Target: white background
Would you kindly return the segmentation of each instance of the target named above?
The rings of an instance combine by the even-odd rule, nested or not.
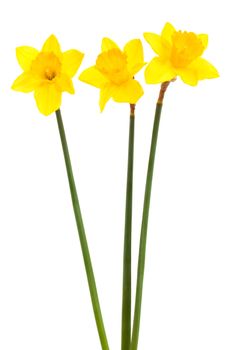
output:
[[[147,0],[139,1],[48,1],[10,0],[0,4],[0,122],[0,350],[98,350],[100,346],[95,326],[72,208],[60,140],[54,115],[46,117],[39,114],[32,94],[16,93],[10,89],[12,82],[21,72],[15,57],[15,46],[28,45],[40,48],[47,37],[53,33],[59,38],[63,51],[75,47],[86,54],[79,71],[93,64],[99,51],[102,37],[108,36],[122,46],[130,39],[139,38],[143,40],[146,62],[155,55],[141,35],[146,31],[160,33],[167,20],[179,29],[209,34],[209,46],[204,56],[218,68],[221,78],[202,82],[195,88],[187,86],[179,80],[170,86],[165,98],[158,143],[150,215],[139,350],[233,350],[233,168],[232,61],[232,13],[229,1],[151,1]],[[122,258],[129,113],[128,105],[109,102],[101,115],[98,103],[99,90],[78,81],[78,75],[74,78],[75,96],[64,94],[62,110],[84,220],[93,261],[102,309],[111,350],[120,349]],[[159,86],[146,86],[142,72],[136,76],[144,87],[145,95],[138,103],[136,113],[133,235],[133,267],[134,287],[144,187],[154,112]]]

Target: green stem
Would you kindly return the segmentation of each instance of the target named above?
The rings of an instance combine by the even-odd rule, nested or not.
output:
[[[81,247],[85,266],[91,299],[96,322],[97,327],[102,348],[102,350],[109,350],[109,348],[104,326],[100,306],[97,291],[93,270],[87,241],[82,218],[80,207],[75,184],[69,152],[64,129],[61,113],[59,108],[56,112],[57,121],[61,140],[64,156],[67,172],[68,179],[69,183],[75,217],[78,230]]]
[[[135,117],[134,113],[135,105],[130,105],[131,110],[130,115],[129,135],[128,150],[128,161],[127,180],[126,197],[125,220],[124,248],[123,261],[123,279],[122,302],[122,327],[121,350],[130,350],[131,332],[131,239],[132,217],[132,199],[133,177],[133,166],[134,144],[134,131]]]
[[[147,174],[145,190],[143,211],[141,229],[140,243],[139,247],[138,264],[137,277],[136,292],[135,303],[134,316],[132,336],[130,350],[137,350],[138,344],[139,332],[140,324],[141,308],[143,287],[144,271],[145,265],[146,247],[147,233],[149,213],[152,184],[154,164],[158,133],[163,100],[164,94],[170,82],[162,83],[158,101],[156,107],[152,136],[151,143]]]

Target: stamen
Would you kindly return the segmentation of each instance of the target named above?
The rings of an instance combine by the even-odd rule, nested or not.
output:
[[[51,80],[53,80],[56,76],[56,72],[50,69],[51,68],[46,68],[45,71],[45,75],[46,79]]]

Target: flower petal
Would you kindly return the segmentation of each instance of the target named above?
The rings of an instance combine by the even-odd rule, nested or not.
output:
[[[206,60],[202,58],[197,58],[190,66],[191,68],[195,70],[198,78],[198,80],[208,79],[215,78],[219,77],[219,74],[216,68],[210,63]]]
[[[172,42],[172,36],[175,31],[176,31],[174,27],[170,23],[166,23],[162,31],[161,35],[162,39],[166,41],[171,44]]]
[[[130,41],[125,45],[124,50],[124,51],[127,56],[127,62],[128,70],[132,75],[132,76],[138,72],[144,65],[145,64],[144,61],[143,49],[141,41],[139,39],[135,39]]]
[[[114,86],[111,93],[112,94],[112,98],[117,102],[125,102],[133,104],[137,102],[139,99],[144,93],[142,88],[138,81],[132,79],[120,85],[114,85]]]
[[[79,75],[79,80],[80,80],[86,83],[94,86],[98,88],[102,88],[108,81],[108,80],[95,66],[91,66],[93,67],[88,68],[82,72],[80,76]]]
[[[13,90],[27,93],[27,92],[31,92],[37,88],[40,82],[29,72],[24,72],[15,80],[12,86],[12,88]]]
[[[45,84],[42,86],[36,89],[34,95],[37,105],[38,108],[41,113],[47,116],[59,109],[61,104],[61,97],[62,93],[57,88],[55,84],[54,84],[48,83],[50,84]]]
[[[103,38],[102,40],[102,44],[101,46],[102,52],[110,50],[114,48],[118,48],[119,49],[118,45],[112,40],[108,38]]]
[[[61,91],[65,91],[71,93],[69,94],[74,94],[75,92],[72,80],[71,79],[68,75],[63,73],[57,78],[56,83],[58,87]]]
[[[199,34],[198,37],[202,42],[203,46],[204,46],[204,50],[207,48],[208,44],[208,35],[206,34]]]
[[[161,36],[160,36],[156,34],[147,32],[148,33],[144,33],[143,35],[145,39],[149,44],[156,54],[160,55],[162,53],[162,49]]]
[[[35,48],[27,46],[16,47],[16,56],[19,64],[24,71],[26,71],[30,69],[32,62],[35,59],[39,52]]]
[[[181,68],[183,69],[179,69],[178,74],[181,78],[183,82],[187,84],[192,86],[196,86],[198,82],[198,78],[197,74],[195,70],[190,68]]]
[[[53,52],[57,57],[61,58],[62,54],[61,52],[60,45],[55,35],[51,35],[45,42],[42,48],[42,52]]]
[[[101,112],[102,112],[106,104],[109,100],[111,97],[112,89],[112,85],[113,84],[109,83],[104,86],[106,87],[101,88],[100,93],[99,104]]]
[[[75,50],[71,49],[73,50],[69,50],[63,53],[62,68],[62,69],[68,76],[72,78],[76,73],[81,64],[82,60],[83,60],[84,54],[78,51],[79,50]]]
[[[145,70],[145,79],[148,84],[154,84],[161,83],[167,81],[169,81],[176,77],[176,72],[168,61],[164,61],[159,58],[160,57],[155,57],[148,65]]]

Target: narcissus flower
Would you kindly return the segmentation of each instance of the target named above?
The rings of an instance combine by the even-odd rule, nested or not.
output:
[[[164,27],[160,36],[152,33],[144,33],[144,37],[158,56],[158,57],[153,58],[146,68],[145,73],[145,78],[147,83],[152,84],[160,83],[171,80],[179,76],[185,83],[193,86],[197,85],[199,80],[214,78],[219,76],[218,72],[215,67],[206,60],[201,57],[208,44],[208,36],[205,34],[200,34],[198,35],[192,32],[178,31],[168,22]]]
[[[84,82],[94,86],[100,89],[100,98],[99,103],[101,111],[104,109],[105,105],[110,98],[117,102],[127,102],[131,104],[135,104],[143,94],[143,90],[140,84],[134,79],[134,75],[144,66],[143,50],[141,42],[139,39],[135,39],[128,42],[124,47],[122,52],[115,42],[108,38],[104,38],[102,41],[102,51],[97,58],[95,65],[83,71],[80,76],[79,79]]]
[[[14,82],[12,86],[12,89],[26,93],[34,91],[34,95],[38,108],[43,115],[48,115],[60,108],[61,104],[62,92],[66,91],[74,95],[74,87],[71,79],[75,74],[81,63],[84,55],[80,52],[76,50],[69,50],[62,53],[57,38],[52,34],[45,42],[40,52],[34,48],[26,46],[19,47],[16,49],[16,53],[19,64],[24,71]]]

